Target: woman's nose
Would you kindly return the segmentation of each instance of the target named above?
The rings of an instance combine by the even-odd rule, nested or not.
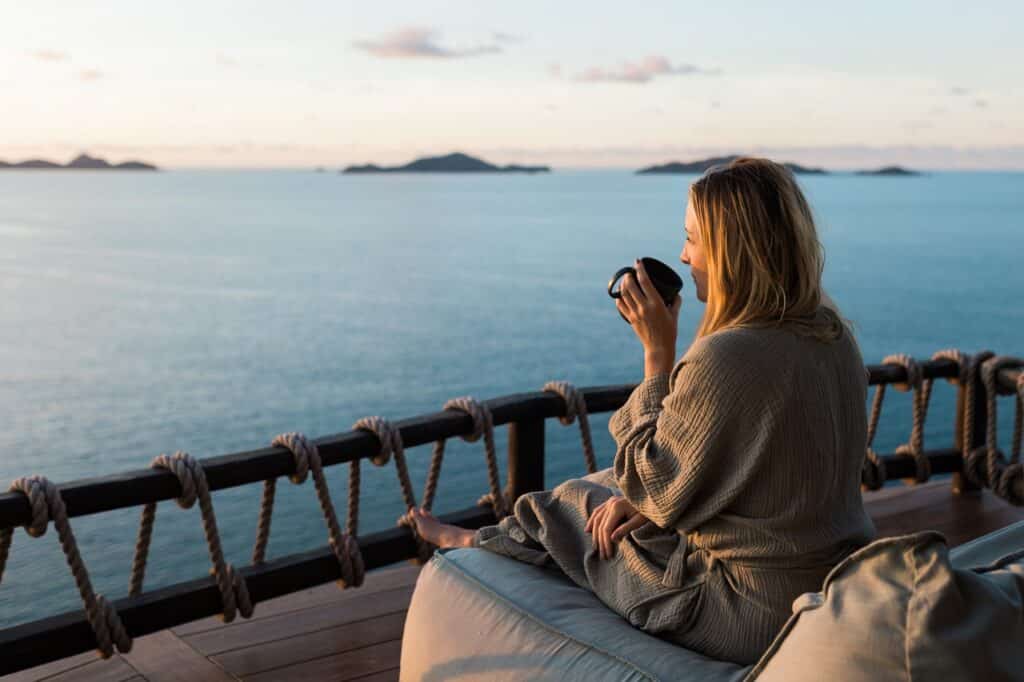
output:
[[[680,261],[684,264],[689,265],[690,263],[685,249],[681,252],[680,257]]]

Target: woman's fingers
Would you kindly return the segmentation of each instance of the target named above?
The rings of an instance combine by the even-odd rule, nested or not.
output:
[[[609,540],[604,530],[608,519],[613,510],[611,503],[613,500],[611,498],[604,503],[595,512],[591,526],[591,531],[594,544],[598,551],[599,556],[602,558],[607,558]]]
[[[635,266],[637,273],[637,278],[639,286],[646,300],[654,301],[659,297],[657,291],[648,276],[644,268],[642,261],[637,260]]]
[[[648,521],[646,517],[638,513],[614,530],[611,536],[612,542],[617,542],[634,530],[639,528],[644,525]]]
[[[637,512],[624,497],[616,495],[597,506],[591,513],[585,525],[585,532],[592,534],[593,543],[601,559],[610,559],[614,554],[616,549],[615,544],[628,533],[646,523],[647,519]]]
[[[590,532],[594,526],[595,518],[599,516],[606,504],[606,502],[597,506],[591,513],[589,517],[585,526],[585,532]]]
[[[602,523],[599,533],[601,540],[603,558],[608,559],[614,554],[615,547],[612,541],[612,535],[614,531],[622,522],[627,517],[623,507],[613,502],[609,507],[608,512],[602,517]]]
[[[602,559],[608,559],[611,555],[611,544],[610,539],[611,529],[609,525],[611,514],[606,514],[601,527],[597,532],[598,537],[600,538],[601,556]]]
[[[616,299],[616,305],[617,309],[620,313],[622,315],[632,324],[633,318],[632,320],[633,313],[628,307],[621,297],[620,299]]]
[[[621,288],[620,286],[621,297],[630,309],[634,309],[638,308],[643,294],[639,287],[634,276],[629,272],[623,278]]]
[[[594,511],[596,512],[591,516],[590,533],[591,533],[593,546],[597,549],[600,555],[601,545],[600,537],[598,531],[604,512],[603,506]]]
[[[605,551],[604,538],[601,536],[600,529],[603,525],[604,520],[607,515],[609,509],[607,504],[603,504],[594,510],[588,523],[589,527],[589,531],[592,535],[592,541],[594,546],[598,551],[599,556],[603,555]]]

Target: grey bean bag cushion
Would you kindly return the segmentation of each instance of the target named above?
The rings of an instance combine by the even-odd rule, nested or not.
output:
[[[982,566],[954,567],[943,535],[932,530],[915,534],[878,540],[852,554],[828,574],[821,592],[803,594],[793,602],[793,614],[750,676],[761,681],[814,682],[833,679],[855,682],[903,682],[909,680],[939,680],[943,682],[1024,680],[1024,543],[1018,542],[1015,550]],[[1015,534],[1006,532],[962,553],[961,560],[971,563],[991,558],[993,546]]]

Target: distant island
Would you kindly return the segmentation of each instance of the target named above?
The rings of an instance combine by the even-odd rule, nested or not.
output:
[[[95,170],[158,170],[156,166],[138,161],[128,161],[117,164],[112,164],[103,159],[89,156],[85,154],[81,154],[65,165],[59,164],[51,161],[36,159],[32,159],[15,163],[10,163],[0,160],[0,169],[28,169],[51,170],[72,170],[76,169]]]
[[[713,166],[727,164],[741,157],[737,155],[721,157],[713,157],[686,163],[680,162],[671,162],[666,164],[652,166],[636,171],[636,174],[684,174],[703,173]],[[795,174],[806,174],[823,175],[829,172],[821,168],[811,168],[788,162],[783,164]]]
[[[403,166],[393,167],[382,167],[372,164],[360,166],[350,166],[342,170],[342,174],[369,173],[427,172],[524,172],[528,173],[545,172],[550,172],[550,166],[527,166],[509,165],[502,167],[496,166],[462,153],[453,153],[445,156],[421,158]]]
[[[898,166],[887,166],[882,168],[874,170],[863,170],[855,171],[856,175],[879,176],[912,176],[921,175],[921,172],[908,169]]]

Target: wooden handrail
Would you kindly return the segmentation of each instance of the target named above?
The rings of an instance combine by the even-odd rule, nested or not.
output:
[[[173,499],[181,493],[177,478],[166,470],[140,469],[102,477],[75,480],[58,486],[70,517],[82,516],[160,501]],[[230,488],[288,475],[294,472],[294,458],[283,448],[268,447],[260,449],[200,459],[211,491]],[[565,402],[555,394],[539,391],[509,395],[482,401],[491,410],[495,426],[565,416]],[[472,418],[465,413],[449,410],[404,419],[393,423],[401,432],[403,444],[408,448],[472,432]],[[363,431],[349,431],[315,439],[324,467],[372,456],[379,446],[374,435]],[[637,384],[622,384],[582,388],[589,414],[618,410]],[[0,528],[22,526],[30,522],[31,514],[27,499],[19,493],[1,493],[0,498]],[[906,369],[893,365],[868,365],[869,384],[896,383],[907,380]],[[957,365],[949,359],[920,363],[925,378],[948,378],[957,376]],[[535,472],[529,479],[538,480]],[[527,472],[519,471],[520,478]]]

